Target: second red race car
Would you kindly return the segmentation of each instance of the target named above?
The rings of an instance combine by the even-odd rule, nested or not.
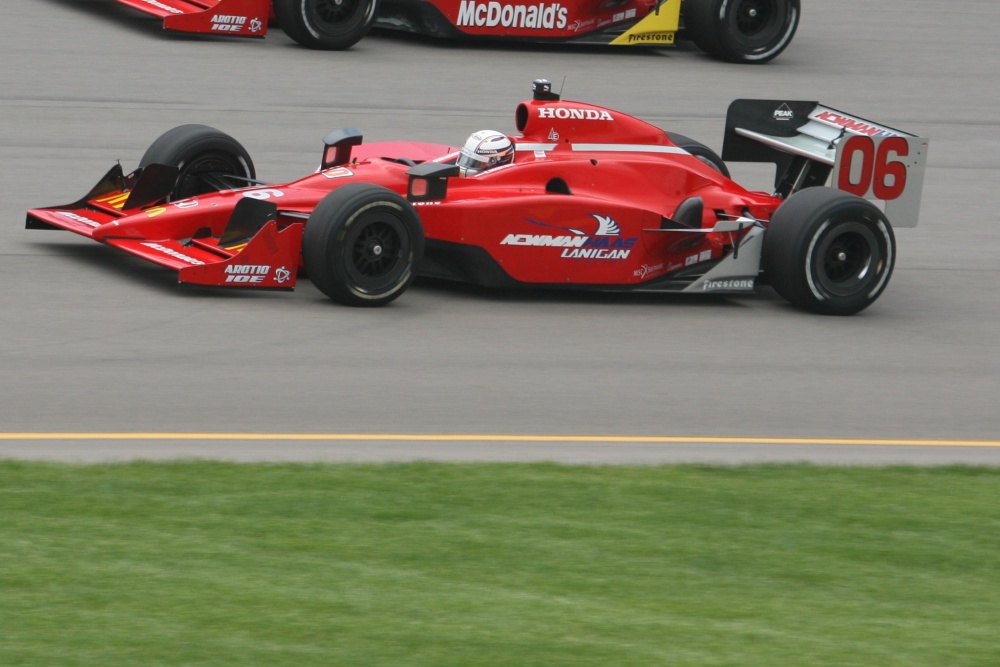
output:
[[[679,33],[695,42],[701,49],[718,58],[732,62],[765,63],[778,55],[789,45],[800,21],[800,0],[337,0],[116,0],[122,4],[163,19],[166,29],[189,32],[263,37],[273,20],[293,39],[306,46],[319,49],[345,49],[360,41],[372,26],[438,37],[463,39],[550,42],[576,42],[630,46],[671,46]]]
[[[72,203],[28,211],[27,228],[68,230],[176,271],[180,284],[291,290],[303,268],[315,285],[335,301],[354,306],[383,306],[403,294],[418,274],[494,287],[541,287],[699,293],[751,293],[764,281],[797,307],[825,314],[853,314],[872,304],[886,288],[897,256],[893,226],[916,226],[928,140],[811,101],[737,100],[728,110],[722,157],[699,142],[605,107],[560,99],[547,80],[537,80],[532,98],[515,107],[515,135],[486,130],[473,133],[462,147],[420,142],[363,143],[361,131],[349,127],[328,134],[317,171],[291,183],[262,184],[247,150],[229,135],[204,125],[183,125],[165,133],[148,148],[137,169],[127,175],[117,163],[86,196]],[[773,191],[748,190],[730,179],[725,159],[776,163]]]

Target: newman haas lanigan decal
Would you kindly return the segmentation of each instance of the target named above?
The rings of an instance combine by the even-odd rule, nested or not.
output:
[[[591,213],[598,225],[596,230],[591,234],[579,229],[554,225],[529,218],[524,219],[535,225],[561,230],[563,234],[509,234],[501,241],[501,245],[562,248],[559,257],[580,260],[624,260],[628,258],[631,250],[638,240],[637,237],[621,237],[620,225],[609,216]]]

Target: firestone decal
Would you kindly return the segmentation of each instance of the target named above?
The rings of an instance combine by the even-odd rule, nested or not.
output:
[[[628,35],[628,43],[652,43],[673,44],[675,40],[675,33],[668,31],[657,32],[637,33]]]
[[[745,278],[742,279],[706,280],[703,285],[703,291],[741,290],[749,290],[754,288],[755,279],[751,278]]]
[[[569,9],[558,3],[508,4],[494,1],[488,2],[477,2],[473,0],[462,0],[456,22],[458,27],[493,27],[539,29],[547,30],[562,29],[567,26]]]

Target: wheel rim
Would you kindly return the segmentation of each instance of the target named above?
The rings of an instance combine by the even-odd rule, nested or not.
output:
[[[356,223],[345,239],[345,248],[349,256],[346,263],[347,274],[358,290],[367,293],[377,293],[395,285],[407,271],[411,245],[409,237],[401,221],[389,214]]]
[[[744,0],[736,3],[730,18],[730,28],[734,37],[741,43],[753,48],[762,48],[769,45],[780,36],[784,29],[787,19],[785,10],[782,3],[777,0]]]
[[[847,297],[861,293],[867,290],[878,281],[885,266],[886,255],[877,237],[869,227],[859,222],[847,222],[833,225],[815,247],[813,254],[814,278],[823,291],[833,296]]]
[[[315,23],[324,28],[339,28],[356,17],[365,0],[315,0],[310,12]]]
[[[239,157],[222,153],[207,153],[196,157],[187,164],[182,166],[172,198],[176,200],[183,199],[198,195],[217,191],[232,188],[234,184],[226,180],[226,176],[250,177],[245,163]]]

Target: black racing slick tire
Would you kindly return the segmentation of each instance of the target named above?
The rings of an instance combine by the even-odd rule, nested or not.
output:
[[[144,153],[139,166],[145,167],[151,164],[159,164],[178,168],[179,173],[169,200],[175,201],[210,192],[247,186],[256,178],[255,167],[246,149],[237,141],[230,136],[209,126],[194,124],[189,124],[176,127],[166,132],[154,141]]]
[[[731,177],[728,167],[719,155],[709,147],[695,140],[680,134],[672,132],[666,132],[667,135],[671,142],[683,149],[728,178]]]
[[[777,292],[795,306],[820,314],[847,315],[857,313],[872,304],[886,288],[893,270],[896,253],[894,234],[888,220],[880,209],[870,202],[848,193],[828,187],[811,187],[793,194],[775,212],[764,234],[761,265],[766,278]]]
[[[307,221],[303,235],[302,254],[305,269],[317,288],[333,300],[346,305],[367,307],[385,305],[400,296],[414,280],[416,267],[423,254],[424,236],[421,223],[415,210],[403,197],[381,186],[363,183],[351,183],[332,191],[321,200]]]
[[[365,36],[373,24],[378,12],[379,0],[273,0],[273,9],[279,26],[294,40],[305,47],[322,50],[342,50],[351,47]]]
[[[790,43],[799,24],[801,11],[800,0],[683,0],[682,15],[686,34],[697,46],[710,55],[729,62],[754,64],[767,62],[778,56]]]

